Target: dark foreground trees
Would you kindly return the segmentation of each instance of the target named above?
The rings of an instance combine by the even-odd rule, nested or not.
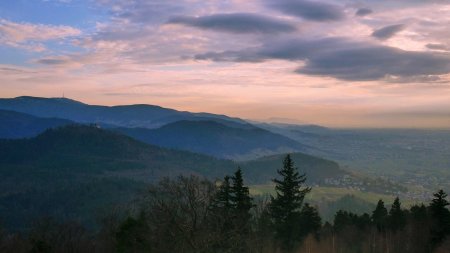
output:
[[[300,174],[295,166],[289,154],[287,155],[283,162],[283,168],[277,171],[281,178],[272,180],[275,184],[276,196],[272,198],[269,208],[273,221],[273,226],[275,230],[275,237],[280,248],[286,251],[291,251],[305,234],[304,227],[300,225],[302,222],[306,224],[308,217],[304,216],[307,214],[312,214],[311,210],[305,209],[302,215],[301,209],[305,196],[311,189],[303,186],[306,180],[306,174]],[[317,225],[320,226],[320,218]],[[314,219],[309,220],[314,222]]]
[[[268,203],[260,199],[254,201],[250,195],[249,188],[245,186],[242,172],[239,168],[232,177],[226,176],[223,181],[216,184],[193,176],[189,177],[180,177],[174,180],[166,179],[150,189],[143,203],[132,217],[127,218],[119,227],[116,234],[117,252],[275,252],[281,250],[288,252],[294,250],[307,235],[313,232],[317,235],[321,227],[321,219],[317,211],[314,207],[307,204],[303,205],[304,196],[310,189],[302,186],[306,179],[305,175],[299,175],[288,155],[285,160],[283,169],[279,171],[281,178],[276,180],[278,195]]]
[[[431,245],[435,246],[443,242],[447,235],[450,234],[450,211],[446,208],[450,203],[446,200],[447,194],[442,190],[441,190],[434,194],[434,198],[431,203],[429,209],[430,213],[433,218],[431,226],[432,237],[431,238]]]
[[[32,229],[23,233],[9,233],[0,229],[0,252],[49,252],[128,252],[223,253],[227,252],[258,253],[277,253],[281,252],[310,253],[357,253],[361,252],[382,253],[437,253],[450,252],[450,214],[445,192],[438,191],[429,205],[416,205],[404,210],[398,197],[391,205],[380,200],[372,213],[359,215],[346,211],[337,211],[333,223],[323,223],[317,209],[303,201],[310,189],[304,185],[306,178],[296,170],[288,155],[279,174],[279,178],[275,181],[277,194],[273,197],[251,197],[242,172],[239,168],[232,176],[227,176],[220,182],[215,183],[195,176],[165,179],[150,187],[141,199],[127,208],[128,212],[124,215],[120,213],[103,218],[99,231],[93,232],[76,223],[59,223],[49,219],[45,219],[35,224]]]
[[[445,206],[447,205],[443,191],[439,191],[438,193],[434,194],[434,198],[429,206],[421,205],[414,205],[409,210],[401,208],[401,201],[396,197],[388,213],[383,201],[379,201],[371,216],[367,214],[359,215],[350,212],[342,211],[338,211],[335,216],[332,232],[324,233],[318,243],[319,247],[328,247],[329,252],[344,252],[348,253],[359,252],[383,252],[396,253],[409,252],[420,253],[443,252],[450,252],[449,229],[449,224],[445,222],[450,216],[448,210]]]

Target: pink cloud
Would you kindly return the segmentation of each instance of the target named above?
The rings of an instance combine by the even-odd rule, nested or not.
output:
[[[57,40],[80,35],[81,31],[78,29],[68,26],[59,25],[59,26],[39,24],[25,23],[26,22],[17,23],[3,19],[0,19],[0,44],[13,47],[23,48],[32,51],[41,51],[45,50],[45,46],[41,43],[51,40]]]

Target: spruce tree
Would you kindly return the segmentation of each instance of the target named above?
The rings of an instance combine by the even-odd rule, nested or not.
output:
[[[215,217],[211,222],[212,225],[217,227],[221,239],[221,242],[216,245],[215,251],[228,250],[231,252],[246,252],[247,248],[246,241],[251,228],[250,220],[252,216],[250,211],[253,206],[249,192],[249,188],[244,185],[242,171],[239,167],[232,177],[228,176],[225,176],[223,181],[219,187],[211,205],[211,209],[215,215]]]
[[[249,188],[245,186],[244,185],[243,180],[242,171],[238,166],[238,170],[237,170],[232,178],[233,184],[232,182],[231,193],[232,191],[231,200],[234,208],[238,216],[243,217],[250,217],[250,213],[249,212],[252,207],[253,207],[252,200],[249,193]]]
[[[225,176],[223,181],[220,186],[216,194],[216,196],[213,202],[213,207],[215,208],[219,208],[226,212],[227,213],[231,210],[232,206],[231,198],[231,189],[230,178],[229,176]]]
[[[394,201],[389,212],[389,226],[391,230],[395,232],[402,229],[405,225],[406,223],[406,217],[405,213],[401,208],[401,204],[399,198],[397,197]]]
[[[385,229],[386,222],[387,220],[388,212],[384,205],[384,202],[380,199],[378,202],[376,207],[374,211],[373,210],[372,219],[373,223],[377,226],[378,230],[381,231]]]
[[[308,234],[313,233],[317,238],[322,225],[322,220],[318,212],[317,208],[316,208],[312,206],[307,203],[305,203],[302,208],[300,214],[300,221],[299,228],[300,236],[303,238],[307,236]]]
[[[226,175],[218,188],[213,200],[211,204],[211,212],[213,216],[210,222],[210,226],[212,226],[214,231],[221,240],[216,242],[217,243],[213,246],[217,252],[222,249],[227,249],[231,248],[233,235],[233,225],[234,225],[232,221],[233,205],[231,198],[232,190],[231,191],[230,177]]]
[[[239,167],[238,169],[234,174],[232,178],[231,195],[231,200],[233,211],[233,217],[234,239],[234,243],[233,252],[248,252],[248,246],[246,243],[250,230],[250,220],[252,216],[250,212],[251,208],[253,207],[252,200],[249,193],[249,188],[245,186],[243,180],[242,171]]]
[[[299,234],[298,225],[300,222],[300,213],[305,195],[312,190],[308,187],[303,187],[306,180],[306,175],[299,173],[296,167],[294,167],[294,163],[288,154],[283,161],[283,168],[277,171],[281,178],[282,179],[274,179],[276,193],[276,197],[271,199],[270,209],[274,225],[276,238],[281,244],[282,249],[288,251],[292,249],[299,239]]]
[[[434,247],[444,240],[446,236],[450,234],[450,212],[446,207],[450,204],[446,199],[447,195],[442,189],[433,195],[434,197],[429,207],[433,222],[432,223],[432,237],[431,242]]]
[[[410,214],[414,222],[422,222],[426,220],[428,216],[428,212],[427,207],[423,204],[419,205],[413,205],[410,209]]]

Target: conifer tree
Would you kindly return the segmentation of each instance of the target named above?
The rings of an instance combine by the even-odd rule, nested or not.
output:
[[[450,234],[450,211],[446,208],[450,203],[446,200],[447,194],[443,190],[439,190],[438,192],[434,194],[434,198],[431,203],[429,208],[433,219],[432,226],[432,235],[431,242],[434,247],[444,240],[446,236]]]
[[[244,217],[249,218],[250,216],[249,210],[253,207],[252,200],[249,193],[249,188],[244,185],[243,180],[242,171],[239,167],[232,178],[233,184],[232,182],[231,193],[232,191],[231,199],[232,203],[237,215],[240,217]]]
[[[411,216],[414,221],[425,221],[427,218],[427,207],[423,204],[419,205],[414,205],[410,208],[410,212]]]
[[[322,220],[316,208],[312,206],[307,203],[305,203],[302,208],[300,214],[300,222],[299,226],[300,232],[300,236],[305,237],[309,234],[312,233],[317,237],[318,237],[318,233],[322,226]]]
[[[225,176],[223,181],[220,186],[217,192],[215,200],[213,202],[213,207],[216,208],[220,208],[227,213],[231,210],[232,206],[231,199],[231,191],[230,178],[229,176]]]
[[[405,226],[406,222],[406,217],[405,213],[401,208],[401,204],[399,198],[397,197],[394,201],[389,212],[389,226],[391,230],[395,232],[402,229]]]
[[[233,211],[233,224],[234,232],[235,244],[233,248],[233,252],[248,252],[248,246],[246,240],[250,231],[250,220],[252,216],[250,212],[251,208],[253,207],[252,200],[249,193],[249,188],[245,186],[243,180],[242,171],[238,166],[238,170],[234,174],[232,178],[231,195],[231,200]]]
[[[373,223],[377,226],[378,230],[381,231],[385,229],[386,222],[387,220],[388,212],[384,205],[384,202],[380,199],[378,202],[376,207],[374,211],[373,210],[372,219]]]
[[[253,206],[248,187],[244,186],[242,171],[239,167],[232,177],[228,176],[225,176],[223,181],[219,187],[211,205],[211,209],[215,215],[215,218],[210,223],[216,225],[221,239],[221,241],[215,245],[217,251],[225,249],[231,252],[246,252],[247,247],[246,242],[247,237],[250,231],[250,220],[252,217],[250,211]]]
[[[215,250],[222,249],[230,248],[232,244],[233,230],[232,214],[233,210],[233,205],[231,199],[231,191],[230,176],[225,176],[218,189],[211,203],[211,209],[213,216],[210,222],[210,226],[212,226],[215,233],[217,233],[217,238],[221,238],[221,240],[216,242],[214,246]]]
[[[305,195],[312,190],[308,187],[303,187],[306,180],[306,175],[299,173],[296,167],[294,167],[294,163],[288,154],[283,161],[283,168],[277,171],[281,178],[282,179],[274,179],[276,193],[276,197],[271,199],[270,209],[273,221],[274,221],[275,234],[276,238],[281,244],[282,248],[287,251],[291,250],[295,245],[299,238],[298,229],[298,225],[300,222],[300,213]]]

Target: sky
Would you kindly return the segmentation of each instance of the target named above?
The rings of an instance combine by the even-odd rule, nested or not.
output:
[[[179,110],[218,113],[248,119],[275,122],[313,124],[335,127],[367,127],[450,128],[450,0],[207,0],[8,0],[0,2],[0,97],[32,96],[51,97],[66,97],[91,104],[111,105],[134,104],[152,104]]]

